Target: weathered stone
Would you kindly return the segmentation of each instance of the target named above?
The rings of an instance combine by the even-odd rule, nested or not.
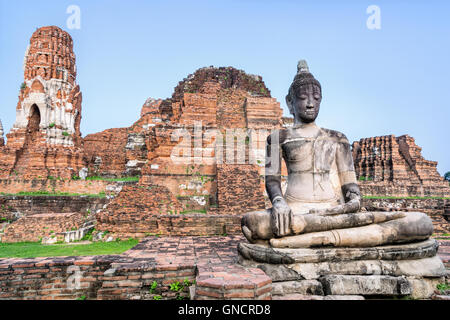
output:
[[[305,277],[291,268],[290,265],[280,264],[275,264],[256,262],[252,260],[243,259],[241,255],[238,262],[244,266],[258,268],[262,270],[271,278],[273,282],[283,281],[300,280],[305,279]],[[314,279],[313,277],[309,279]]]
[[[88,170],[87,168],[83,168],[79,171],[78,175],[82,180],[86,180],[86,178],[88,174]]]
[[[432,220],[425,214],[420,212],[397,213],[375,212],[360,212],[361,195],[357,182],[350,145],[345,135],[337,131],[320,128],[315,122],[319,112],[322,95],[322,89],[320,84],[309,71],[302,60],[286,97],[287,104],[294,117],[294,126],[276,130],[268,137],[266,145],[265,186],[272,205],[270,209],[247,212],[242,219],[242,232],[250,243],[268,244],[273,248],[352,247],[361,248],[427,240],[433,232]],[[244,246],[239,248],[244,257],[272,263],[289,263],[282,253],[259,250],[249,250]],[[282,172],[281,159],[287,165],[288,181],[286,191],[282,190]]]
[[[385,198],[382,197],[378,198],[362,198],[362,207],[369,211],[389,211],[404,212],[419,211],[427,214],[431,218],[434,228],[433,233],[450,233],[450,224],[445,219],[445,209],[446,205],[450,205],[450,200],[439,198],[416,199],[412,198]],[[384,196],[391,196],[389,193]]]
[[[123,176],[126,170],[127,157],[125,148],[127,141],[127,136],[128,128],[115,128],[96,133],[87,135],[83,140],[84,148],[84,153],[88,161],[88,168],[92,175],[101,176],[109,176],[114,177],[119,176]]]
[[[427,299],[431,297],[434,293],[436,289],[436,285],[445,281],[443,277],[439,278],[429,279],[431,278],[412,278],[408,277],[407,279],[411,286],[412,291],[410,295],[414,299]]]
[[[322,283],[325,294],[330,295],[390,295],[394,296],[399,295],[408,295],[412,293],[412,289],[410,284],[405,277],[397,277],[373,275],[368,276],[346,275],[330,275],[319,278],[321,283]]]
[[[294,294],[320,295],[324,295],[323,294],[322,284],[318,281],[314,280],[287,281],[281,282],[276,282],[272,279],[273,283],[272,284],[272,295],[283,295],[296,293]]]
[[[450,301],[450,295],[433,295],[432,298],[434,300],[439,300]]]
[[[437,162],[424,159],[421,153],[421,148],[415,144],[414,138],[407,135],[396,137],[392,135],[365,138],[353,143],[353,156],[357,175],[362,194],[376,196],[393,196],[397,197],[420,196],[448,197],[450,194],[450,186],[440,175],[437,170]]]
[[[324,300],[365,300],[365,298],[363,296],[359,295],[326,295],[328,296],[324,296]]]
[[[183,212],[184,216],[164,219],[169,224],[173,222],[185,226],[181,231],[169,225],[165,227],[166,222],[158,221],[159,214],[155,215],[152,222],[141,220],[135,228],[127,222],[116,224],[119,215],[121,220],[134,220],[136,216],[143,216],[145,210],[135,214],[133,210],[121,210],[120,215],[107,211],[110,218],[106,217],[106,212],[99,217],[99,224],[107,228],[106,224],[114,225],[115,232],[125,234],[140,236],[149,230],[173,229],[174,234],[186,233],[190,229],[195,234],[228,233],[240,233],[240,219],[231,216],[240,216],[243,211],[263,209],[265,205],[261,175],[264,170],[264,142],[269,133],[268,129],[281,126],[282,111],[278,102],[272,98],[261,77],[248,75],[244,71],[231,68],[218,68],[210,67],[200,69],[179,83],[170,99],[159,100],[148,99],[142,108],[141,118],[128,128],[112,129],[87,136],[84,140],[85,154],[89,163],[89,171],[96,175],[107,176],[142,175],[138,185],[145,187],[157,185],[167,188],[183,208],[176,213]],[[235,161],[231,163],[225,151],[226,129],[235,129],[242,133],[242,143],[245,147],[242,163]],[[172,138],[181,129],[190,135],[192,142],[188,147],[194,147],[191,160],[180,163],[173,160],[172,155],[181,142]],[[130,207],[138,208],[145,207],[145,198],[133,197],[134,204],[130,201]],[[200,218],[193,218],[188,215],[200,212],[207,211],[207,216]],[[223,139],[215,138],[213,134],[225,134]],[[249,139],[245,140],[249,129],[253,130]],[[125,202],[124,195],[115,201]],[[201,120],[201,128],[196,126]],[[221,157],[219,150],[224,149]],[[233,137],[229,137],[228,141],[232,141]],[[195,220],[193,227],[189,225]],[[213,220],[217,220],[216,227]],[[156,194],[150,197],[157,198]]]

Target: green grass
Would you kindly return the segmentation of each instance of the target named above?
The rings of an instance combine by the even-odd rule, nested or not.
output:
[[[44,257],[67,256],[84,256],[97,255],[120,254],[134,247],[139,241],[136,239],[128,239],[130,240],[106,242],[97,242],[89,244],[69,245],[64,244],[48,245],[44,245],[38,242],[6,243],[0,243],[0,258],[25,258]]]
[[[81,194],[75,193],[59,192],[39,191],[28,192],[22,191],[23,192],[13,193],[0,193],[0,195],[9,196],[86,196],[91,197],[106,198],[106,193],[102,192],[98,194]]]
[[[450,284],[446,283],[439,283],[441,284],[437,284],[436,288],[442,293],[446,293],[445,292],[450,290]]]
[[[117,178],[108,178],[96,176],[91,176],[93,177],[87,177],[86,180],[89,181],[94,181],[98,180],[102,181],[115,182],[126,181],[124,182],[131,181],[139,181],[140,177],[140,176],[125,177]]]
[[[450,198],[448,197],[420,197],[416,196],[404,197],[384,196],[363,196],[363,198],[368,199],[418,199],[420,200],[433,199],[450,200]]]
[[[207,212],[207,210],[205,209],[199,209],[195,210],[191,210],[181,211],[180,214],[206,214]]]

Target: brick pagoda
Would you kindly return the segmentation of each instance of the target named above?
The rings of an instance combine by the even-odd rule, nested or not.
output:
[[[422,197],[426,196],[443,197],[450,197],[450,186],[439,174],[436,168],[437,162],[424,159],[421,153],[421,148],[415,144],[415,140],[408,135],[404,135],[397,137],[393,135],[386,135],[377,137],[365,138],[353,143],[353,154],[356,172],[361,190],[364,195],[405,197],[416,196]]]
[[[48,176],[69,178],[80,170],[84,166],[80,128],[82,95],[76,80],[76,69],[72,38],[68,33],[55,26],[41,27],[33,33],[24,58],[24,81],[20,88],[19,99],[16,109],[16,120],[11,130],[7,135],[7,145],[0,148],[0,179],[6,179],[13,177],[47,179]]]
[[[126,187],[107,209],[98,216],[97,230],[113,230],[119,234],[130,236],[133,230],[125,227],[121,231],[119,222],[131,218],[145,222],[139,230],[134,227],[134,234],[143,232],[176,234],[187,233],[199,235],[206,234],[240,233],[240,214],[244,212],[264,208],[264,185],[265,141],[271,129],[282,127],[282,110],[279,103],[273,98],[261,78],[230,67],[208,67],[200,69],[180,82],[169,99],[148,99],[142,109],[140,119],[129,128],[113,129],[87,136],[84,140],[90,170],[96,170],[101,175],[129,174],[133,172],[142,175],[138,186]],[[210,133],[221,133],[226,141],[226,129],[239,129],[246,134],[244,157],[238,162],[228,163],[224,142]],[[166,216],[177,212],[165,210],[158,212],[143,205],[158,195],[150,196],[152,185],[166,188],[163,194],[169,192],[177,199],[172,208],[181,208],[183,215]],[[177,163],[170,157],[186,136],[190,137],[187,143],[192,153],[192,161],[185,163]],[[142,195],[142,201],[138,201],[135,195],[133,204],[123,197],[132,193]],[[111,210],[116,202],[126,210]],[[172,139],[177,130],[183,132],[183,137]],[[113,140],[116,147],[106,150],[101,144],[111,146]],[[221,148],[222,160],[216,161]]]

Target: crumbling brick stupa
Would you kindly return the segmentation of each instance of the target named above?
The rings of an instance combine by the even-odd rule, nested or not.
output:
[[[270,129],[282,127],[282,110],[279,103],[273,98],[261,78],[230,67],[207,67],[198,70],[178,84],[171,98],[162,100],[148,99],[143,106],[140,119],[129,128],[108,130],[89,136],[84,139],[90,170],[96,170],[100,175],[129,174],[141,174],[139,186],[128,186],[113,202],[123,203],[125,195],[134,187],[136,194],[147,194],[142,189],[157,185],[163,187],[177,199],[173,206],[182,208],[169,219],[163,218],[168,212],[156,213],[152,210],[143,210],[138,201],[128,204],[138,211],[137,206],[141,208],[142,221],[147,221],[146,225],[140,224],[141,230],[119,229],[119,221],[127,219],[123,212],[105,209],[97,218],[97,230],[113,230],[122,236],[140,233],[162,233],[179,234],[189,229],[192,235],[234,233],[240,232],[238,211],[264,208],[265,204],[261,177],[264,169],[265,142]],[[226,153],[226,140],[244,139],[243,157],[238,160],[238,153],[234,148],[231,155]],[[189,161],[177,162],[173,160],[174,149],[184,145],[192,153]],[[117,140],[111,154],[122,154],[114,159],[98,144],[110,145],[113,138]],[[236,194],[247,196],[236,201]],[[179,227],[167,228],[166,224]],[[236,161],[229,161],[232,155]]]
[[[365,196],[361,204],[368,210],[373,211],[379,210],[386,211],[421,211],[427,213],[432,219],[435,233],[450,233],[450,225],[444,218],[445,206],[449,203],[450,189],[449,183],[442,178],[436,169],[437,162],[424,159],[421,153],[421,148],[417,146],[414,139],[408,135],[404,135],[397,137],[393,135],[387,135],[378,137],[364,138],[354,142],[352,146],[355,168],[361,193]]]
[[[352,144],[355,168],[362,194],[369,196],[414,197],[450,197],[450,187],[448,183],[437,171],[437,162],[424,159],[421,153],[422,148],[416,145],[414,138],[407,135],[396,137],[392,135],[364,138]]]
[[[49,176],[69,178],[76,174],[84,166],[80,128],[82,95],[76,80],[76,69],[72,38],[68,33],[55,26],[38,28],[33,34],[26,51],[24,61],[24,81],[20,89],[19,98],[16,109],[16,120],[11,130],[7,135],[7,143],[4,147],[0,142],[0,179],[7,179],[13,177],[45,179]]]

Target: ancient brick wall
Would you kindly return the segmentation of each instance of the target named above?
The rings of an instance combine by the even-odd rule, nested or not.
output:
[[[264,198],[262,190],[260,188],[260,177],[258,167],[254,165],[234,165],[222,164],[217,166],[218,192],[218,204],[219,212],[223,214],[242,214],[246,212],[263,209],[265,208]]]
[[[88,135],[83,139],[84,147],[84,153],[88,162],[89,175],[94,176],[124,176],[126,164],[127,164],[126,153],[126,149],[128,134],[127,135],[128,128],[117,128],[113,129],[109,129],[98,133]]]
[[[198,236],[232,234],[241,234],[240,221],[240,217],[228,214],[220,215],[212,213],[207,214],[203,213],[189,213],[193,208],[186,208],[179,202],[167,188],[155,185],[145,186],[140,186],[126,186],[114,200],[101,212],[97,214],[97,221],[96,230],[101,231],[109,231],[113,237],[123,238],[134,237],[142,238],[149,234],[171,235],[178,236],[196,235]]]
[[[78,172],[85,164],[82,151],[82,145],[80,129],[82,96],[79,87],[76,83],[76,77],[75,56],[73,52],[73,41],[68,33],[55,26],[38,28],[33,34],[25,55],[24,66],[24,82],[21,87],[16,112],[16,120],[11,130],[7,135],[7,145],[0,148],[0,178],[7,179],[12,175],[18,175],[25,178],[39,177],[44,179],[48,176],[58,176],[69,178]]]
[[[98,194],[106,191],[107,187],[108,186],[115,183],[98,180],[87,181],[83,180],[56,180],[58,179],[42,180],[37,179],[31,180],[24,180],[16,179],[12,180],[2,179],[0,182],[0,193],[9,194],[15,194],[21,192],[28,192],[41,191],[66,193],[83,194]]]
[[[95,257],[65,257],[22,259],[0,259],[0,300],[62,300],[72,300],[85,296],[89,299],[95,299],[103,277],[104,272],[109,269],[111,264],[119,256],[97,256]],[[81,275],[78,287],[75,277],[77,274]]]
[[[109,256],[36,258],[32,259],[0,259],[0,300],[74,300],[83,296],[88,299],[109,300],[142,299],[151,299],[150,288],[154,280],[159,284],[156,293],[164,299],[175,299],[178,294],[170,290],[170,284],[178,281],[182,283],[186,280],[193,282],[195,278],[195,264],[161,265],[150,265],[144,261],[145,267],[137,260],[115,255]],[[184,297],[190,297],[187,287],[180,295]],[[114,262],[115,267],[111,268]]]
[[[261,77],[256,75],[247,74],[243,71],[230,67],[225,67],[215,68],[211,66],[199,69],[195,73],[190,75],[186,78],[179,82],[173,93],[172,98],[174,100],[179,100],[186,91],[191,93],[201,91],[203,85],[207,82],[218,82],[222,88],[226,89],[229,88],[239,88],[250,93],[264,97],[270,97],[270,92],[263,82]]]
[[[414,139],[407,135],[396,137],[393,135],[361,139],[360,141],[353,143],[353,154],[356,172],[361,190],[364,195],[405,197],[408,196],[425,196],[450,197],[450,186],[439,174],[436,168],[437,162],[424,159],[421,154],[421,148],[415,144]]]
[[[0,218],[4,218],[7,220],[15,220],[23,216],[44,213],[69,213],[74,212],[87,213],[89,212],[94,213],[110,201],[106,198],[99,198],[84,196],[0,196]]]
[[[228,179],[226,175],[218,176],[218,166],[223,162],[230,163],[227,154],[227,139],[235,139],[225,135],[225,129],[240,129],[245,134],[248,129],[255,130],[243,141],[245,150],[244,163],[258,164],[258,173],[264,175],[265,141],[270,129],[280,127],[282,111],[278,102],[272,98],[260,77],[246,74],[242,71],[231,68],[210,68],[201,68],[178,84],[171,99],[160,102],[153,102],[152,118],[148,118],[150,144],[148,150],[148,160],[142,170],[141,183],[161,184],[168,187],[176,196],[208,196],[212,205],[219,205],[219,197],[224,204],[226,195],[231,197],[232,193],[221,194],[226,188],[219,189],[221,177]],[[191,161],[174,162],[172,155],[181,155],[182,148],[190,150]],[[181,129],[185,135],[172,140],[174,133]],[[234,201],[238,197],[236,193],[227,203]],[[233,150],[231,154],[236,154],[238,150]],[[200,130],[196,125],[201,122]],[[253,146],[251,153],[247,150]],[[201,183],[209,180],[212,183]],[[202,178],[201,182],[195,179]],[[217,134],[222,135],[218,139]]]

